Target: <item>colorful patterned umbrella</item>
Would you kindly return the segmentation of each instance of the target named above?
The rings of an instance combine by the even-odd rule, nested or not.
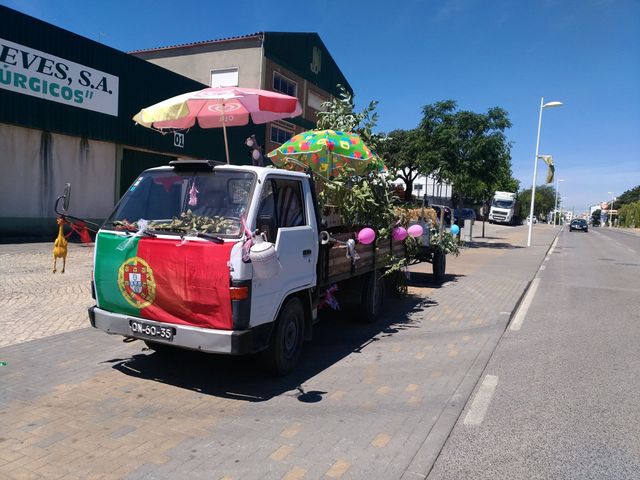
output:
[[[380,169],[384,168],[381,159],[367,147],[357,134],[331,130],[313,130],[298,134],[267,155],[275,165],[283,168],[294,169],[300,169],[302,164],[309,167],[314,171],[324,175],[329,175],[339,172],[345,165],[349,165],[358,174],[362,174],[366,171],[369,164],[374,164]]]
[[[295,117],[303,113],[298,98],[270,91],[250,88],[230,87],[213,87],[176,96],[143,109],[133,117],[134,121],[146,127],[160,130],[167,129],[187,129],[195,125],[196,121],[201,128],[223,127],[227,160],[229,164],[229,158],[226,131],[226,126],[238,126],[248,124],[250,116],[254,123],[259,124],[281,119]]]

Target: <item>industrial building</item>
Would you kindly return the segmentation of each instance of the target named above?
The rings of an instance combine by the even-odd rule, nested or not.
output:
[[[337,82],[352,90],[316,33],[261,33],[231,39],[142,51],[128,54],[0,5],[0,20],[4,27],[0,37],[0,155],[3,171],[0,181],[0,241],[53,238],[57,229],[53,206],[66,183],[72,183],[71,215],[96,221],[104,219],[141,170],[184,157],[224,160],[224,141],[221,129],[203,130],[196,126],[181,134],[161,134],[135,124],[132,118],[140,109],[170,97],[216,84],[251,86],[297,95],[305,109],[302,117],[270,125],[250,125],[228,129],[229,147],[232,164],[251,164],[251,153],[244,140],[253,133],[268,152],[294,133],[313,128],[320,103],[335,94]]]

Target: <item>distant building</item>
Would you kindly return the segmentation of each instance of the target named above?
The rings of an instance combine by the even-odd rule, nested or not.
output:
[[[318,113],[322,103],[337,95],[337,85],[341,84],[352,94],[352,88],[317,33],[259,32],[242,36],[133,51],[130,54],[211,86],[235,86],[271,90],[298,97],[303,109],[302,116],[265,125],[252,125],[252,131],[258,139],[266,139],[265,154],[274,149],[297,133],[315,128]]]
[[[452,192],[452,185],[448,183],[439,181],[432,176],[426,176],[420,175],[414,180],[413,185],[412,194],[417,199],[421,199],[424,197],[425,201],[430,205],[439,205],[452,206],[451,202]],[[404,181],[401,179],[395,179],[393,183],[404,188],[406,187]]]

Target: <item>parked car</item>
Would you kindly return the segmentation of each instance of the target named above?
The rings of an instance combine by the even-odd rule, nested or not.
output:
[[[576,230],[580,230],[586,232],[588,232],[588,225],[585,219],[575,219],[571,221],[569,228],[570,231]]]
[[[473,224],[476,219],[476,214],[473,208],[468,208],[454,209],[454,222],[456,222],[459,218],[460,220],[459,224],[463,224],[465,220],[471,220]]]
[[[438,205],[430,205],[430,207],[434,209],[437,215],[438,222],[440,222],[441,214],[441,212],[444,208],[444,221],[446,227],[451,226],[451,223],[452,213],[450,208],[446,206]]]

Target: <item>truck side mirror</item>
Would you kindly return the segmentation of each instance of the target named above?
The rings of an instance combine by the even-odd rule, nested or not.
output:
[[[63,202],[63,206],[62,208],[64,212],[68,211],[69,205],[70,203],[71,185],[72,184],[68,183],[65,186],[63,194],[63,198],[64,198]]]
[[[264,233],[266,236],[268,241],[274,243],[275,239],[276,229],[274,217],[271,215],[260,214],[258,217],[256,226],[260,233]]]
[[[55,202],[54,207],[54,211],[59,215],[65,215],[68,210],[70,201],[71,187],[71,183],[66,183],[63,194],[58,197]],[[58,210],[61,199],[63,201],[62,208],[62,213]]]

